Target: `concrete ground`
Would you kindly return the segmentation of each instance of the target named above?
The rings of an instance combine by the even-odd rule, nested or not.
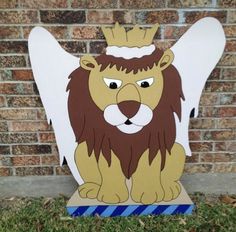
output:
[[[69,197],[73,194],[77,187],[77,184],[72,176],[29,176],[25,177],[0,177],[0,198],[10,197],[17,196],[22,197],[26,196],[37,197],[43,196],[48,197],[55,197],[61,194],[65,195]],[[182,176],[181,181],[188,193],[201,192],[205,194],[236,194],[236,173],[229,173],[225,174],[217,173],[214,174],[210,173],[204,174],[193,174],[189,175],[185,174]]]

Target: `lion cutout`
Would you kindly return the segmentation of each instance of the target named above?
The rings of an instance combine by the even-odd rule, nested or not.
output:
[[[183,171],[186,155],[191,155],[188,138],[188,128],[190,113],[194,111],[194,118],[198,112],[198,106],[202,90],[207,78],[222,55],[225,44],[225,36],[221,25],[215,18],[204,18],[195,23],[180,39],[173,47],[164,51],[160,50],[152,42],[158,28],[157,24],[150,28],[141,28],[137,25],[132,29],[127,31],[117,23],[112,27],[101,27],[108,45],[103,53],[95,57],[88,55],[78,58],[64,51],[51,35],[44,28],[36,27],[31,33],[29,39],[29,49],[33,72],[47,115],[48,121],[52,121],[61,160],[65,157],[72,172],[79,184],[78,193],[81,198],[94,199],[107,204],[117,204],[125,202],[131,199],[138,204],[147,205],[162,201],[169,202],[177,198],[183,190],[179,181]]]
[[[133,58],[127,59],[111,55],[103,54],[95,58],[91,56],[83,56],[80,60],[80,67],[71,74],[68,89],[69,93],[68,106],[70,121],[78,143],[75,155],[75,161],[81,176],[85,183],[79,187],[79,193],[82,198],[95,198],[106,203],[118,203],[126,201],[129,195],[125,180],[131,178],[132,184],[130,195],[133,201],[148,204],[161,201],[169,201],[178,197],[181,188],[178,182],[183,170],[185,158],[185,153],[183,147],[175,142],[176,135],[174,113],[181,119],[181,98],[184,99],[181,87],[181,80],[178,72],[172,63],[174,56],[170,49],[162,52],[153,45],[153,49],[150,53],[139,58]],[[116,24],[114,29],[105,28],[103,31],[109,46],[116,44],[129,47],[134,45],[147,47],[156,33],[157,25],[150,29],[139,29],[138,26],[126,33],[125,29]],[[128,40],[123,40],[120,30],[123,34]],[[113,30],[114,38],[108,37]]]

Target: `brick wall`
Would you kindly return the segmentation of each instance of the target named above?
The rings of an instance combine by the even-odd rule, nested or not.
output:
[[[30,30],[37,25],[43,26],[53,34],[67,51],[76,55],[82,55],[86,53],[99,54],[106,44],[100,29],[101,24],[109,25],[117,21],[129,27],[136,23],[143,25],[149,25],[157,22],[161,24],[159,31],[155,38],[156,45],[162,49],[170,47],[186,30],[195,21],[205,16],[212,16],[218,18],[223,25],[227,38],[227,43],[223,57],[211,75],[204,89],[200,105],[200,114],[198,118],[191,120],[190,129],[191,147],[194,155],[188,159],[185,168],[186,173],[225,172],[236,172],[236,128],[236,28],[236,0],[196,0],[192,1],[172,0],[83,0],[0,0],[0,132],[0,176],[49,175],[70,175],[67,165],[60,167],[53,129],[47,124],[43,107],[31,72],[27,46],[27,40]]]

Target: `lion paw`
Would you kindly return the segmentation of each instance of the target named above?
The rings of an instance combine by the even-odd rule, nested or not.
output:
[[[179,195],[181,191],[181,187],[179,183],[175,181],[172,182],[163,184],[164,192],[165,193],[164,198],[163,200],[166,201],[170,201],[177,198]]]
[[[127,201],[128,199],[128,190],[126,186],[120,187],[120,188],[112,186],[112,187],[110,186],[102,185],[99,191],[97,198],[99,201],[110,204],[113,204]]]
[[[78,190],[79,192],[79,196],[80,194],[81,198],[88,198],[93,199],[97,197],[99,189],[100,189],[100,185],[96,184],[97,183],[88,182],[86,183],[85,183],[80,186],[79,186]]]
[[[134,202],[145,204],[153,204],[154,202],[158,202],[162,201],[164,196],[164,192],[161,186],[160,186],[156,188],[150,188],[146,189],[140,188],[138,189],[132,188],[131,193],[131,197]]]

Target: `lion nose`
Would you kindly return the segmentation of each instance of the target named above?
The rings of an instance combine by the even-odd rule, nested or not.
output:
[[[118,104],[118,106],[121,112],[128,118],[130,118],[134,116],[138,111],[140,106],[140,102],[134,101],[123,101]]]

